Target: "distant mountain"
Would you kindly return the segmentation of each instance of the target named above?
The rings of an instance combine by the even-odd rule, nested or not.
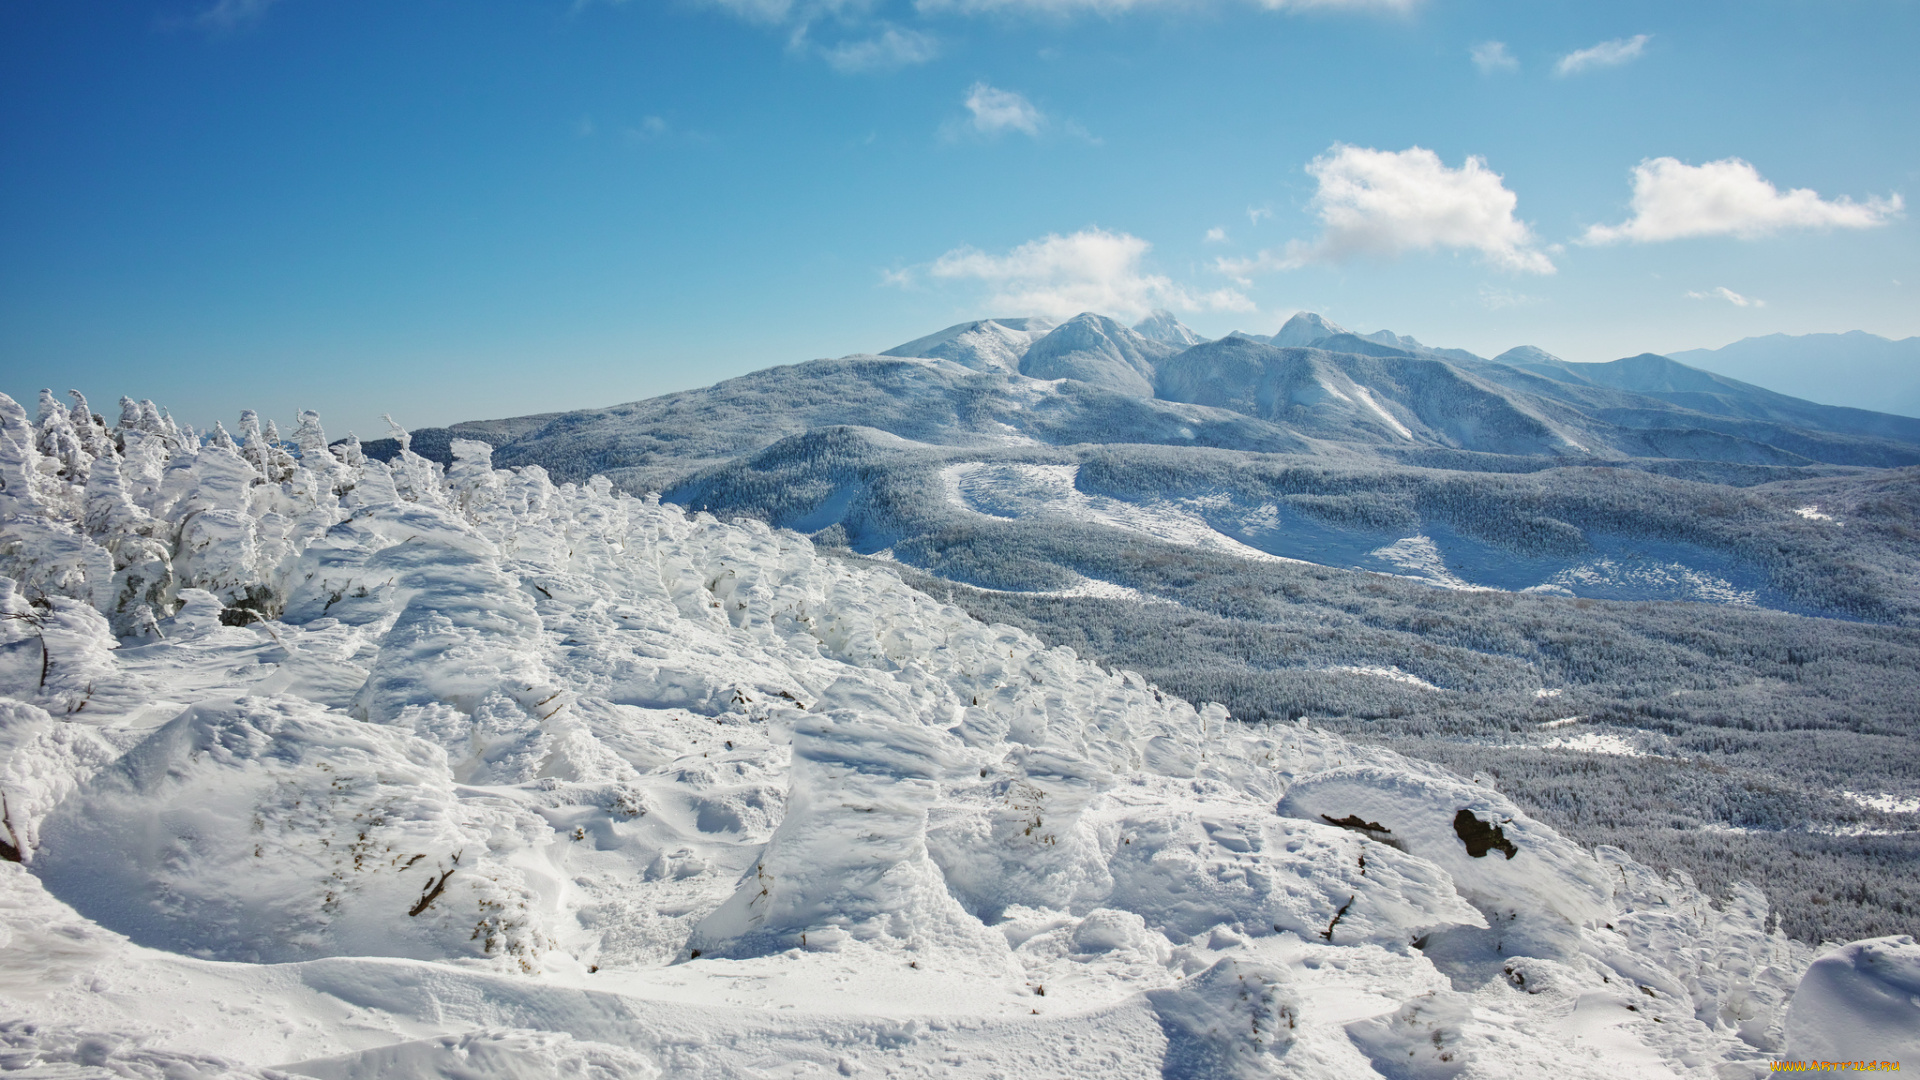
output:
[[[1433,454],[1499,455],[1503,458],[1606,462],[1678,460],[1770,468],[1828,465],[1890,467],[1920,464],[1920,420],[1807,402],[1649,354],[1603,364],[1572,364],[1534,347],[1519,347],[1490,362],[1458,350],[1433,350],[1389,331],[1357,336],[1312,313],[1297,314],[1269,340],[1313,340],[1313,347],[1276,347],[1245,333],[1185,347],[1161,339],[1197,336],[1164,313],[1142,321],[1154,338],[1093,312],[1059,324],[1029,317],[963,322],[875,355],[773,368],[699,390],[603,409],[462,424],[414,433],[418,453],[448,461],[453,437],[476,438],[499,447],[502,462],[544,465],[562,480],[604,473],[629,490],[668,489],[691,474],[810,431],[837,426],[872,428],[916,443],[960,447],[1025,444],[1129,443],[1438,463]],[[1444,458],[1449,467],[1494,468],[1488,458]],[[367,444],[372,454],[396,453],[384,440]]]
[[[1561,400],[1628,427],[1665,426],[1667,418],[1648,413],[1643,404],[1584,391],[1584,387],[1659,400],[1714,419],[1697,421],[1697,426],[1788,447],[1797,437],[1756,429],[1751,422],[1791,426],[1840,435],[1890,439],[1920,444],[1920,419],[1860,409],[1817,404],[1677,362],[1670,357],[1646,354],[1604,363],[1570,363],[1530,346],[1504,352],[1493,364],[1477,365],[1473,369],[1509,386]],[[1559,385],[1555,386],[1503,375],[1501,367],[1522,371]],[[1808,455],[1826,461],[1823,451]]]
[[[1180,347],[1147,338],[1107,317],[1083,312],[1034,343],[1020,360],[1020,373],[1036,379],[1074,379],[1120,393],[1145,397],[1153,396],[1154,362],[1180,352]]]
[[[880,355],[951,360],[973,370],[1011,373],[1019,371],[1019,362],[1033,343],[1053,329],[1054,324],[1042,318],[1009,318],[982,320],[957,324],[935,333],[886,351]]]
[[[1271,337],[1260,339],[1265,343],[1280,347],[1300,347],[1311,346],[1322,339],[1346,333],[1345,329],[1315,313],[1301,312],[1293,316]]]
[[[1920,337],[1892,340],[1860,330],[1837,334],[1771,335],[1748,338],[1715,350],[1697,349],[1666,353],[1669,358],[1811,401],[1920,417]]]
[[[1187,327],[1168,311],[1158,309],[1133,327],[1135,332],[1148,339],[1183,348],[1198,344],[1208,340]]]

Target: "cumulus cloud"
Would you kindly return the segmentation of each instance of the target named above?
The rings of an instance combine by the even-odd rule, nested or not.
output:
[[[1189,312],[1214,310],[1252,312],[1257,306],[1243,294],[1231,289],[1193,293],[1163,275],[1149,273],[1142,264],[1151,244],[1127,233],[1091,228],[1066,235],[1051,234],[1018,246],[1001,256],[967,246],[940,255],[926,270],[930,279],[979,282],[989,290],[988,307],[1065,318],[1087,310],[1132,320],[1160,307]]]
[[[1640,58],[1652,36],[1645,34],[1639,34],[1632,37],[1607,41],[1564,55],[1556,64],[1556,73],[1562,76],[1570,75],[1593,69],[1619,66]]]
[[[914,30],[889,27],[871,38],[843,42],[823,49],[822,53],[830,66],[843,73],[889,71],[932,61],[938,54],[938,42],[929,35]]]
[[[1688,298],[1704,300],[1709,299],[1720,299],[1739,307],[1764,307],[1766,301],[1745,296],[1723,286],[1705,291],[1690,291],[1685,294]]]
[[[976,82],[969,89],[964,102],[971,115],[967,125],[977,132],[986,135],[996,135],[1010,130],[1037,137],[1047,118],[1024,96],[1016,92],[997,89],[983,82]]]
[[[1205,242],[1216,243],[1222,243],[1227,242],[1228,236],[1224,228],[1219,227],[1215,227],[1207,230],[1204,236]]]
[[[1519,61],[1509,52],[1506,43],[1497,41],[1488,41],[1474,44],[1470,50],[1472,61],[1483,74],[1517,71],[1519,67]]]
[[[1391,257],[1406,252],[1444,249],[1477,251],[1491,264],[1513,271],[1548,274],[1556,270],[1546,254],[1537,249],[1530,226],[1513,217],[1518,198],[1480,157],[1468,157],[1460,169],[1447,168],[1435,152],[1419,147],[1393,152],[1337,144],[1306,167],[1320,183],[1311,203],[1324,226],[1322,236],[1312,243],[1292,242],[1282,253],[1264,252],[1254,260],[1219,260],[1218,269],[1238,277],[1260,270],[1289,269],[1317,261],[1340,261],[1364,255]]]
[[[1758,237],[1793,228],[1869,228],[1884,225],[1902,213],[1903,202],[1899,194],[1857,202],[1847,198],[1824,200],[1812,189],[1793,189],[1782,193],[1748,162],[1734,157],[1691,167],[1669,156],[1642,161],[1633,171],[1632,218],[1619,226],[1592,225],[1582,237],[1584,243],[1653,242],[1704,236]]]

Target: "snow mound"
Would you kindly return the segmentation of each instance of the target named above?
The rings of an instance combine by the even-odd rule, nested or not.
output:
[[[1250,1080],[1273,1075],[1295,1040],[1300,1004],[1285,972],[1270,965],[1227,957],[1180,986],[1149,994],[1170,1040],[1163,1076],[1182,1080],[1214,1077]]]
[[[1833,950],[1814,960],[1799,983],[1786,1018],[1787,1056],[1797,1060],[1848,1061],[1909,1061],[1920,1059],[1920,947],[1910,935],[1863,940]]]
[[[487,1029],[388,1046],[358,1054],[305,1062],[290,1067],[300,1074],[323,1080],[468,1080],[477,1076],[495,1080],[652,1080],[662,1072],[652,1060],[627,1048],[576,1039],[564,1033],[508,1029]]]

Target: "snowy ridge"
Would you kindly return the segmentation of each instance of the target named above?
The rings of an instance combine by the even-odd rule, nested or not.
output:
[[[1613,1075],[1756,1076],[1787,1043],[1787,1002],[1811,954],[1774,933],[1757,890],[1716,909],[1683,878],[1663,879],[1614,850],[1582,851],[1485,786],[1300,725],[1247,726],[908,589],[891,574],[820,557],[805,538],[614,493],[605,480],[555,486],[541,469],[494,470],[486,444],[459,440],[446,470],[406,450],[389,466],[328,443],[310,412],[289,441],[251,419],[204,439],[130,400],[114,427],[44,396],[37,421],[0,396],[0,785],[10,865],[0,870],[0,1063],[87,1075],[538,1076],[1073,1075],[1095,1060],[1119,1076]]]

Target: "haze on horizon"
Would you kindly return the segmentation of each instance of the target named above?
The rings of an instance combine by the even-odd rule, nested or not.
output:
[[[411,426],[628,401],[810,357],[883,349],[969,317],[1098,311],[1129,319],[1166,307],[1204,334],[1272,330],[1298,309],[1488,355],[1527,343],[1579,362],[1719,345],[1753,335],[1864,330],[1897,339],[1920,332],[1920,250],[1907,204],[1920,159],[1907,110],[1920,81],[1904,54],[1920,27],[1913,4],[1628,3],[1564,10],[1461,0],[1158,3],[1153,0],[695,0],[674,4],[560,0],[520,5],[291,0],[158,0],[100,10],[26,0],[0,11],[0,380],[17,399],[77,385],[105,412],[120,393],[155,399],[201,427],[251,406],[283,421],[314,407],[332,432],[379,436],[384,410]]]

